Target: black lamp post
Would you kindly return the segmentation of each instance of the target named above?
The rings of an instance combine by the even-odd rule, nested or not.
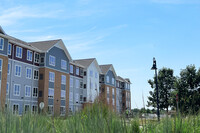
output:
[[[159,106],[159,102],[158,93],[158,89],[157,76],[157,70],[156,61],[154,57],[153,59],[153,65],[151,69],[151,70],[155,70],[155,78],[156,88],[157,102],[157,113],[158,121],[160,121],[160,117]]]

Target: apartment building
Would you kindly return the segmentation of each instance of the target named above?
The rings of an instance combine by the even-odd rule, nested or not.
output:
[[[69,106],[69,81],[70,77],[69,72],[69,64],[72,60],[70,55],[65,46],[62,40],[58,39],[60,40],[43,41],[37,42],[32,42],[28,44],[40,50],[41,50],[39,57],[40,57],[39,72],[38,90],[39,94],[38,99],[38,103],[43,102],[44,102],[44,111],[48,112],[49,115],[65,115],[68,110]]]
[[[91,59],[86,59],[74,60],[74,62],[79,64],[83,66],[84,66],[83,73],[83,90],[86,90],[86,97],[84,97],[83,102],[86,103],[93,103],[95,100],[99,95],[99,75],[101,71],[98,64],[97,60],[94,58],[89,58]]]
[[[108,65],[101,65],[99,66],[101,70],[100,81],[99,79],[100,87],[100,95],[103,102],[108,104],[108,105],[111,109],[116,110],[116,97],[119,97],[117,96],[116,95],[116,80],[117,76],[113,66],[114,65],[110,64]]]
[[[117,75],[114,69],[113,65],[99,65],[95,58],[75,60],[72,59],[66,47],[61,39],[35,42],[26,42],[8,35],[4,31],[0,25],[0,107],[3,109],[8,108],[15,114],[21,115],[29,111],[34,113],[39,111],[39,104],[44,101],[44,107],[43,112],[46,112],[50,115],[60,115],[62,116],[67,115],[68,111],[73,112],[80,111],[85,104],[94,102],[96,98],[100,97],[100,100],[109,105],[110,108],[120,113],[131,108],[130,85],[131,83],[129,79],[125,79]]]
[[[85,97],[86,99],[86,89],[83,89],[83,71],[84,67],[77,63],[71,62],[70,65],[70,81],[69,98],[69,111],[72,112],[80,111],[83,107],[83,101]]]

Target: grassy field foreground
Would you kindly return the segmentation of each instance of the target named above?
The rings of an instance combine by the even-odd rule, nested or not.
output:
[[[97,104],[86,109],[81,112],[67,118],[51,117],[43,115],[38,115],[26,114],[22,116],[16,116],[8,112],[4,113],[0,113],[0,133],[144,133],[185,133],[200,133],[200,115],[196,116],[191,116],[183,118],[182,117],[168,118],[164,119],[159,122],[152,121],[151,123],[149,120],[145,126],[141,126],[140,123],[141,120],[137,119],[133,119],[129,122],[124,118],[117,115],[109,111],[105,106]]]

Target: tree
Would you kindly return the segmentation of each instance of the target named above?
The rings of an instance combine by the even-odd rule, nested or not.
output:
[[[161,110],[166,109],[167,111],[167,113],[169,108],[172,104],[171,93],[174,88],[174,86],[175,78],[173,74],[173,70],[169,68],[161,68],[163,69],[159,70],[158,75],[158,82],[159,98],[160,103],[159,105]],[[150,96],[148,98],[148,106],[153,106],[155,109],[156,105],[156,97],[155,78],[154,76],[154,80],[149,80],[148,82],[151,86],[152,90],[153,88],[154,90],[149,92],[150,94]]]
[[[187,66],[184,70],[183,68],[180,73],[180,77],[176,79],[175,88],[176,88],[175,90],[177,93],[179,98],[178,103],[179,101],[179,108],[181,113],[195,113],[199,111],[200,109],[200,69],[197,71],[194,65],[189,65],[191,66]],[[174,107],[176,105],[176,101],[174,101],[173,103]]]

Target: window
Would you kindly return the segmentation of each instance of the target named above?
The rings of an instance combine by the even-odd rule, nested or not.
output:
[[[15,67],[15,76],[21,77],[21,66],[17,65]]]
[[[21,86],[18,84],[14,84],[14,88],[13,95],[16,96],[20,96],[20,90]]]
[[[112,88],[112,95],[114,95],[114,88]]]
[[[80,100],[82,103],[83,99],[83,95],[80,95]]]
[[[114,85],[115,84],[114,79],[113,77],[112,79],[112,84]]]
[[[16,57],[21,58],[22,58],[22,48],[18,46],[16,46]]]
[[[6,91],[6,95],[10,94],[9,93],[9,83],[7,81]]]
[[[69,101],[73,101],[73,92],[69,92]]]
[[[66,91],[65,90],[61,90],[61,100],[65,100],[66,96]]]
[[[83,82],[80,82],[80,88],[83,88]]]
[[[77,78],[76,80],[76,88],[79,88],[80,86],[79,80]]]
[[[90,70],[90,77],[93,77],[93,72],[94,71]]]
[[[24,113],[27,114],[28,113],[30,109],[30,105],[24,105]]]
[[[95,83],[95,90],[97,90],[97,83]]]
[[[107,82],[108,84],[109,82],[109,76],[106,76]]]
[[[109,105],[109,97],[107,97],[107,102]]]
[[[25,86],[25,97],[30,97],[31,95],[31,86]]]
[[[8,47],[8,52],[7,50],[8,55],[11,55],[12,47],[12,46],[9,42]]]
[[[84,76],[88,75],[87,74],[86,70],[85,72],[84,70]]]
[[[39,63],[39,59],[40,57],[39,53],[35,53],[34,60],[35,63]]]
[[[32,108],[32,113],[35,114],[37,113],[37,105],[33,105]]]
[[[67,70],[67,62],[65,60],[61,60],[61,69]]]
[[[109,87],[107,87],[107,95],[109,95]]]
[[[79,75],[79,67],[76,67],[76,75]]]
[[[60,109],[60,115],[62,115],[60,116],[65,115],[65,106],[61,106]]]
[[[79,93],[76,93],[76,103],[80,102],[79,101]]]
[[[38,88],[34,87],[36,88],[33,88],[33,97],[38,97]]]
[[[38,70],[34,70],[34,79],[37,80],[38,80],[39,71]]]
[[[61,75],[61,84],[67,85],[66,84],[66,76],[65,75]]]
[[[30,68],[26,68],[26,78],[31,79],[32,75],[32,69]]]
[[[53,115],[53,105],[48,105],[48,113],[49,115]]]
[[[112,100],[113,104],[114,106],[115,104],[115,99]]]
[[[0,71],[2,71],[2,59],[0,59]]]
[[[73,79],[74,78],[70,77],[70,87],[73,87]]]
[[[19,110],[19,105],[18,104],[14,104],[13,107],[13,114],[18,114]]]
[[[32,51],[28,50],[27,51],[27,59],[28,61],[32,61],[32,58],[33,54],[32,56]]]
[[[48,94],[48,98],[49,98],[53,99],[54,97],[54,89],[50,88],[49,87]]]
[[[0,38],[0,50],[3,50],[4,46],[4,39],[2,38]]]
[[[87,84],[84,84],[84,88],[85,90],[87,86],[85,85]]]
[[[54,82],[55,80],[55,73],[53,72],[49,72],[49,80],[50,82]]]
[[[90,82],[90,89],[93,89],[93,84],[94,83]]]
[[[84,69],[80,68],[80,76],[83,76],[83,70]]]
[[[8,63],[8,69],[7,73],[9,76],[10,72],[10,63]]]
[[[40,59],[40,63],[43,64],[44,64],[44,57],[41,57]]]
[[[49,58],[49,65],[54,66],[55,66],[55,57],[50,55]]]
[[[73,74],[73,65],[70,65],[70,73]]]
[[[98,74],[99,73],[95,72],[95,78],[98,78]]]

